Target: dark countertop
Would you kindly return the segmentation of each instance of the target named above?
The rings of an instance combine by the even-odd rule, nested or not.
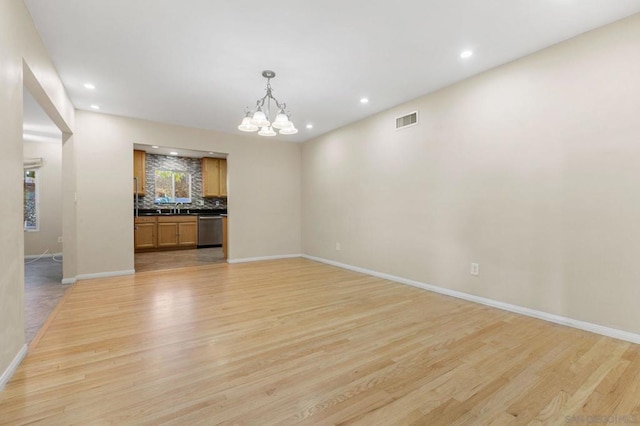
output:
[[[227,209],[197,209],[181,208],[180,215],[218,215],[227,214]],[[139,209],[139,215],[142,216],[165,215],[171,215],[171,209],[143,209]],[[133,213],[135,217],[135,209]],[[162,211],[158,214],[158,210]]]

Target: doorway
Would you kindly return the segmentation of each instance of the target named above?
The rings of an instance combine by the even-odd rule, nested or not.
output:
[[[26,342],[30,343],[62,298],[69,285],[62,285],[63,272],[62,252],[62,133],[44,111],[26,87],[23,89],[23,116],[24,226],[25,285],[24,292],[25,330]]]
[[[208,226],[204,225],[222,224],[221,215],[227,215],[227,173],[226,154],[175,147],[139,144],[133,144],[134,154],[134,194],[133,198],[134,232],[134,265],[136,272],[144,272],[206,265],[226,262],[221,239],[222,227]],[[175,215],[183,216],[175,219]]]

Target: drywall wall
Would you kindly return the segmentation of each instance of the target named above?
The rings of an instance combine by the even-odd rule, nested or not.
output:
[[[2,144],[2,154],[0,158],[0,168],[3,172],[3,212],[0,218],[0,309],[0,378],[8,378],[7,370],[24,348],[24,322],[23,311],[24,275],[23,196],[23,141],[22,137],[23,93],[24,84],[37,85],[39,90],[31,91],[39,102],[46,98],[45,110],[50,116],[54,114],[57,124],[63,124],[67,130],[73,127],[73,107],[66,95],[62,84],[53,65],[49,59],[23,2],[14,0],[0,0],[0,96],[0,140]],[[28,76],[24,73],[24,69],[28,70]]]
[[[62,244],[58,242],[58,237],[62,237],[62,143],[38,142],[24,140],[24,158],[43,158],[42,166],[37,170],[38,176],[38,217],[39,229],[35,231],[24,232],[24,254],[28,256],[40,255],[46,252],[50,254],[62,253]]]
[[[74,138],[76,146],[78,265],[78,275],[123,272],[134,268],[133,235],[132,181],[133,143],[188,149],[228,154],[227,161],[228,166],[229,258],[234,259],[295,254],[300,253],[300,145],[287,142],[270,140],[257,136],[229,135],[213,131],[196,129],[86,111],[77,111]]]
[[[640,256],[640,190],[640,77],[640,14],[552,47],[305,143],[302,154],[303,250],[305,254],[631,332],[640,333],[640,291],[636,261]],[[420,125],[395,131],[395,118],[419,110]],[[480,276],[470,276],[470,263],[480,263]]]

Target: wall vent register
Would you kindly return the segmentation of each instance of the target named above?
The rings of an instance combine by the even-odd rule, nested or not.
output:
[[[411,113],[397,118],[396,119],[396,129],[402,129],[408,127],[413,126],[418,124],[418,113],[419,112],[415,111]]]

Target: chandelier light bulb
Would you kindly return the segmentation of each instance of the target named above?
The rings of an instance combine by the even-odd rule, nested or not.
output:
[[[276,132],[273,130],[271,126],[267,127],[265,125],[258,133],[259,135],[269,137],[276,136]]]
[[[284,128],[289,126],[289,120],[286,114],[281,110],[277,115],[272,125],[273,128],[280,129]]]
[[[267,118],[264,112],[260,109],[258,109],[254,114],[252,120],[252,124],[259,127],[266,127],[270,126],[270,123]]]
[[[238,127],[239,130],[246,132],[254,132],[258,130],[258,126],[254,125],[251,118],[247,116],[243,118],[242,122]]]

